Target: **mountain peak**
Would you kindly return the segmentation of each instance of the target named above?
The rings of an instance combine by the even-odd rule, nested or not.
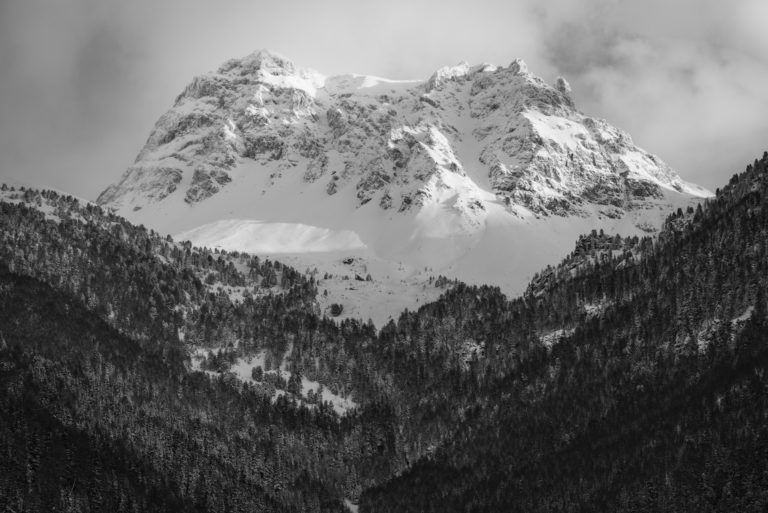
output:
[[[295,70],[295,65],[290,59],[276,52],[266,49],[261,49],[247,56],[241,60],[243,67],[256,69],[273,70],[279,69],[292,71]]]
[[[232,59],[226,62],[218,69],[218,73],[243,76],[260,72],[276,75],[284,75],[296,73],[297,68],[291,60],[284,56],[268,49],[260,49],[240,59]]]
[[[460,64],[441,68],[425,81],[397,81],[358,75],[323,76],[267,50],[225,63],[218,72],[195,78],[156,125],[137,160],[120,181],[103,192],[98,201],[112,207],[130,219],[162,231],[180,233],[223,219],[252,220],[331,230],[328,235],[351,232],[371,251],[435,267],[438,260],[457,269],[491,257],[478,258],[471,248],[483,246],[482,240],[520,240],[521,229],[540,242],[538,222],[561,227],[569,240],[595,227],[622,226],[623,233],[656,231],[667,212],[708,193],[685,182],[659,158],[635,146],[630,136],[603,120],[592,118],[576,110],[565,79],[550,85],[529,72],[520,58],[506,67]],[[509,263],[490,241],[483,250],[498,257],[497,273]],[[538,255],[533,272],[546,260],[546,252]]]
[[[467,76],[470,72],[470,65],[465,61],[463,61],[454,66],[446,66],[439,69],[429,78],[426,85],[428,92],[441,87],[445,82]]]
[[[509,66],[509,68],[513,73],[523,75],[529,73],[528,67],[526,63],[520,58],[515,58]]]
[[[565,78],[558,76],[555,83],[555,88],[562,94],[567,96],[571,94],[572,90],[571,86]]]

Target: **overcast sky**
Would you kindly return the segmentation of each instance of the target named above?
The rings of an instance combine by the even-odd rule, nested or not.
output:
[[[631,134],[637,144],[666,160],[686,179],[714,189],[768,148],[768,3],[764,0],[582,0],[488,0],[458,1],[264,0],[0,0],[0,176],[38,186],[55,187],[92,200],[132,163],[155,122],[194,75],[213,70],[224,61],[266,47],[327,75],[355,72],[394,78],[426,78],[437,68],[464,60],[508,65],[516,56],[524,59],[533,73],[550,81],[562,74],[572,85],[578,108],[591,116],[602,117]]]

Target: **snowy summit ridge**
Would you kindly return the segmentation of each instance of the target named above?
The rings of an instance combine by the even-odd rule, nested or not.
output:
[[[398,81],[362,75],[326,77],[273,52],[261,51],[225,63],[215,72],[194,78],[157,123],[135,162],[118,181],[99,196],[98,202],[133,220],[167,232],[194,235],[201,226],[209,224],[207,243],[216,243],[210,223],[235,219],[282,223],[354,232],[363,244],[378,255],[420,264],[431,263],[471,281],[484,278],[467,269],[496,260],[495,271],[518,267],[523,278],[536,270],[514,256],[514,245],[535,239],[536,268],[559,258],[580,233],[596,227],[621,230],[625,234],[654,231],[672,208],[687,205],[710,192],[684,181],[659,158],[635,146],[630,136],[601,119],[592,118],[576,110],[567,81],[561,77],[551,86],[530,72],[520,58],[505,67],[462,63],[437,70],[428,80]],[[478,252],[490,250],[503,256],[480,256]],[[498,241],[488,246],[489,233]],[[545,241],[549,236],[567,243]]]

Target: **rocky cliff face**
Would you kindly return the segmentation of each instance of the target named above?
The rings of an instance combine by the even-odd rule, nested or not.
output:
[[[296,241],[313,241],[304,248],[316,261],[318,252],[349,251],[388,261],[384,276],[424,269],[476,283],[496,283],[509,293],[521,293],[528,279],[545,265],[559,261],[580,234],[601,228],[610,234],[634,235],[656,231],[671,210],[687,206],[710,193],[685,182],[659,159],[634,145],[629,135],[599,119],[591,118],[576,110],[567,81],[559,77],[552,86],[530,73],[520,59],[505,67],[463,64],[438,70],[425,81],[396,81],[360,75],[325,77],[270,52],[260,52],[223,64],[217,71],[195,78],[158,122],[136,160],[119,181],[103,192],[98,200],[134,222],[202,244],[265,254],[296,252]]]
[[[484,196],[474,189],[488,190],[514,213],[519,206],[539,215],[585,215],[584,205],[598,205],[607,216],[621,216],[628,209],[642,207],[644,200],[661,198],[661,188],[702,196],[704,192],[683,182],[674,171],[656,157],[636,147],[628,135],[603,121],[583,115],[575,109],[567,82],[561,78],[552,87],[528,71],[524,63],[517,59],[507,67],[459,65],[438,70],[425,82],[398,82],[356,75],[328,77],[297,67],[289,60],[270,52],[262,51],[224,64],[217,72],[195,78],[177,98],[174,106],[159,119],[144,148],[119,182],[102,192],[98,202],[120,208],[137,208],[149,202],[161,201],[181,186],[188,205],[204,201],[232,184],[232,172],[242,161],[272,162],[270,181],[278,181],[287,173],[300,173],[306,183],[322,181],[328,196],[352,187],[360,205],[373,201],[382,209],[400,212],[419,207],[436,195],[435,189],[456,188],[461,200],[456,206],[468,212],[484,208]]]

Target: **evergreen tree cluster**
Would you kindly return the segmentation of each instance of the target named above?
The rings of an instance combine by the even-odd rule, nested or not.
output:
[[[525,297],[511,303],[528,312],[536,334],[558,329],[564,334],[547,351],[528,350],[515,369],[489,385],[497,398],[491,407],[477,408],[449,442],[395,479],[364,492],[360,511],[536,511],[547,512],[606,511],[764,511],[768,505],[768,330],[765,298],[768,280],[768,153],[699,208],[671,215],[658,238],[612,240],[596,234],[580,239],[577,251],[556,268],[547,269],[534,280]]]
[[[319,315],[315,277],[276,262],[177,243],[93,206],[50,191],[2,191],[0,210],[0,505],[15,511],[344,511],[343,498],[359,499],[361,511],[764,511],[768,487],[765,320],[768,279],[768,155],[763,156],[698,208],[671,214],[657,238],[624,238],[595,231],[579,239],[571,256],[536,276],[523,296],[509,301],[496,287],[467,285],[440,278],[438,286],[450,285],[439,299],[380,327],[354,319],[336,320]],[[317,381],[332,394],[353,398],[358,407],[341,416],[317,394],[302,391],[302,377]],[[265,354],[264,368],[253,366],[251,384],[229,372],[234,363]],[[199,371],[193,371],[189,353],[202,348],[208,351]]]

